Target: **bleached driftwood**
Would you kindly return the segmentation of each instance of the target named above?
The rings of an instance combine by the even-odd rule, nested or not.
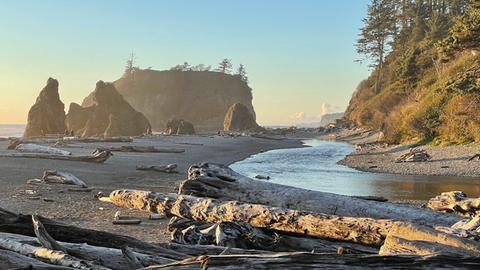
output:
[[[248,224],[225,222],[214,224],[209,224],[173,217],[168,225],[168,229],[171,233],[171,240],[176,243],[192,245],[213,245],[229,247],[230,248],[255,249],[271,251],[304,251],[320,253],[336,253],[340,248],[346,253],[361,253],[375,254],[379,253],[377,248],[352,243],[328,241],[323,239],[303,237],[298,237],[277,233],[279,232],[266,231],[256,228]]]
[[[53,221],[43,217],[39,217],[46,230],[55,240],[64,242],[75,243],[86,243],[93,246],[99,246],[120,249],[124,246],[128,246],[140,252],[148,254],[153,253],[160,254],[164,257],[174,259],[186,258],[186,255],[163,247],[159,245],[152,244],[141,241],[131,237],[104,232],[86,229],[67,225]],[[31,215],[19,215],[0,208],[0,232],[18,234],[30,236],[35,236],[32,221]]]
[[[341,195],[286,186],[264,181],[257,181],[237,173],[225,166],[216,164],[206,163],[190,167],[188,179],[180,184],[179,193],[201,197],[208,197],[223,200],[233,200],[248,203],[270,205],[284,208],[343,216],[358,217],[368,217],[378,219],[404,220],[420,224],[450,226],[463,219],[457,215],[440,213],[427,209],[421,209],[399,204],[387,203],[382,203]]]
[[[178,167],[177,164],[170,164],[168,165],[154,165],[146,166],[140,165],[136,167],[137,170],[146,171],[153,171],[167,173],[178,173],[177,168]]]
[[[392,227],[383,246],[380,249],[379,255],[417,254],[415,255],[430,255],[440,253],[451,255],[464,256],[464,255],[480,257],[480,243],[477,241],[471,240],[453,235],[444,233],[429,227],[400,222],[396,222]]]
[[[185,152],[185,149],[179,148],[158,148],[151,146],[123,146],[119,147],[106,147],[98,148],[98,150],[108,151],[115,152],[130,152],[149,153],[181,153]]]
[[[201,256],[194,259],[189,259],[166,265],[148,267],[141,270],[168,270],[172,269],[179,270],[201,269],[218,270],[233,270],[268,269],[430,269],[441,268],[446,269],[450,268],[455,269],[472,269],[480,267],[480,262],[478,258],[474,257],[446,256],[388,256],[368,255],[346,254],[318,254],[310,253],[294,252],[292,253],[285,253],[265,254],[215,255]]]
[[[49,264],[45,263],[34,258],[22,255],[18,253],[7,250],[0,250],[0,269],[20,269],[43,270],[74,270],[74,268]]]
[[[395,161],[396,163],[409,162],[424,162],[429,161],[432,157],[424,150],[416,148],[411,148],[409,152],[401,156]]]
[[[72,153],[68,151],[63,150],[56,148],[51,147],[27,143],[29,144],[20,144],[14,149],[19,152],[30,153],[37,153],[55,155],[68,156],[72,155]]]
[[[428,201],[427,207],[436,211],[438,211],[450,213],[454,213],[462,216],[469,217],[477,216],[480,212],[480,198],[470,198],[464,193],[460,191],[453,191],[449,192],[444,192]]]
[[[110,151],[96,150],[92,155],[88,156],[66,156],[46,154],[36,154],[32,153],[18,154],[0,154],[0,158],[26,158],[43,159],[56,160],[71,161],[75,161],[95,163],[103,163],[113,155]]]
[[[56,183],[61,184],[74,185],[78,186],[82,188],[88,188],[87,184],[83,181],[72,174],[66,172],[62,172],[51,170],[45,170],[43,176],[41,179],[32,179],[27,182],[28,183]]]
[[[116,190],[111,193],[109,197],[99,199],[106,202],[110,202],[118,206],[133,209],[138,209],[155,213],[166,213],[171,215],[208,223],[232,222],[247,223],[258,228],[262,228],[308,236],[357,243],[374,246],[381,246],[392,222],[388,220],[377,220],[369,218],[354,218],[305,212],[262,205],[241,203],[234,201],[221,202],[213,199],[171,194],[164,194],[147,191],[125,190]]]

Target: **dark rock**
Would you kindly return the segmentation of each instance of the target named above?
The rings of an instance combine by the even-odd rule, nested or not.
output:
[[[70,104],[70,109],[67,115],[66,120],[68,130],[72,130],[77,135],[83,137],[105,137],[128,136],[137,136],[151,133],[151,127],[149,122],[143,114],[135,110],[116,90],[112,83],[97,82],[95,90],[86,98],[81,106],[74,103]]]
[[[23,137],[31,137],[44,136],[50,134],[62,134],[66,131],[64,105],[60,99],[58,89],[59,84],[57,80],[49,78],[46,85],[42,90],[35,103],[31,108],[28,114],[28,120],[25,132]]]
[[[175,135],[188,134],[195,134],[195,130],[193,124],[184,120],[172,119],[167,122],[167,123],[165,131],[166,134],[172,135],[177,134]]]
[[[224,131],[257,131],[261,129],[250,112],[247,107],[240,103],[236,103],[230,107],[225,117],[224,122]]]

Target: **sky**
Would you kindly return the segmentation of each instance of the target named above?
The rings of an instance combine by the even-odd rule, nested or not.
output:
[[[140,1],[128,0],[0,0],[0,124],[25,123],[28,111],[49,77],[56,78],[60,84],[59,90],[62,101],[67,105],[72,102],[80,103],[93,89],[97,80],[114,81],[122,75],[125,63],[131,52],[135,52],[138,67],[161,70],[166,69],[186,61],[194,65],[203,64],[215,66],[223,58],[230,58],[235,67],[242,62],[246,67],[253,92],[253,101],[259,123],[263,125],[280,125],[314,121],[323,113],[344,110],[358,83],[369,75],[368,66],[353,62],[361,57],[356,54],[354,45],[362,19],[366,13],[368,0],[245,0],[239,1],[217,0],[144,0]]]

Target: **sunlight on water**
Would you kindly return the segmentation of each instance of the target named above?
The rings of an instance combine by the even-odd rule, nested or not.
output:
[[[306,140],[305,144],[312,147],[292,149],[283,149],[270,151],[255,155],[245,160],[235,163],[231,167],[238,172],[253,178],[257,174],[270,176],[272,182],[280,184],[293,186],[308,189],[348,195],[363,195],[382,196],[392,200],[421,200],[428,199],[446,191],[459,190],[465,191],[469,196],[480,196],[480,178],[449,177],[435,176],[410,176],[370,173],[362,172],[337,164],[343,157],[353,151],[353,146],[348,144],[315,140]]]

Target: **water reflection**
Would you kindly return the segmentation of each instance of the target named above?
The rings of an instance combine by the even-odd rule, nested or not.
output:
[[[345,155],[353,151],[353,146],[348,144],[315,140],[307,140],[306,144],[313,147],[306,148],[274,150],[256,155],[232,165],[233,169],[243,174],[253,177],[258,174],[269,175],[274,183],[294,186],[309,189],[348,195],[363,195],[382,196],[392,200],[425,200],[437,195],[442,192],[456,190],[464,191],[470,196],[480,197],[480,178],[455,177],[447,176],[409,176],[371,173],[362,172],[337,164]]]

